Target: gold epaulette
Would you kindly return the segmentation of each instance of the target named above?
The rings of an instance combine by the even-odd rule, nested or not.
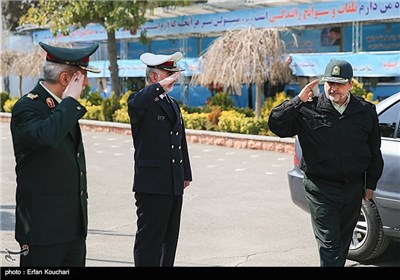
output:
[[[32,99],[33,100],[38,98],[38,95],[37,94],[29,93],[25,96],[28,98]]]

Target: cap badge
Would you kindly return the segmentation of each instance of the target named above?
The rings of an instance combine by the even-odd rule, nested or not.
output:
[[[340,72],[341,70],[339,66],[337,65],[333,67],[332,70],[332,74],[330,75],[335,76],[340,76]]]
[[[51,109],[55,107],[55,104],[53,99],[49,97],[46,99],[46,102],[49,108],[51,108]]]
[[[33,100],[38,98],[38,95],[37,94],[29,93],[28,93],[26,97],[32,99]]]

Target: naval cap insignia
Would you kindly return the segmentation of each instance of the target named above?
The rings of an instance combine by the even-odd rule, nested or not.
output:
[[[49,108],[54,108],[55,106],[54,100],[52,98],[48,97],[47,99],[46,97],[46,102]]]
[[[28,98],[32,99],[33,100],[38,98],[38,95],[37,94],[29,93],[25,96]]]

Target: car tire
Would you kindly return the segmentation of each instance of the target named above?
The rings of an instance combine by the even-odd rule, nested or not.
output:
[[[353,236],[347,258],[356,261],[366,261],[380,256],[388,246],[390,239],[383,234],[382,222],[377,207],[373,201],[367,201],[363,200],[360,216],[355,229],[354,228]]]

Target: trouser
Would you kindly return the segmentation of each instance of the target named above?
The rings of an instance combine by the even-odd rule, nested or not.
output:
[[[180,220],[182,205],[182,195],[163,195],[153,194],[135,193],[137,212],[137,228],[133,254],[134,258],[135,266],[150,266],[154,267],[167,266],[171,267],[174,263],[178,239],[180,224]]]
[[[345,264],[354,229],[357,223],[360,213],[363,194],[364,190],[362,184],[358,183],[351,186],[341,187],[334,187],[321,184],[316,185],[309,179],[305,177],[303,182],[306,193],[306,197],[310,210],[314,234],[319,247],[320,265],[324,267],[328,266],[343,267]]]
[[[85,267],[86,249],[86,243],[85,238],[80,238],[80,239],[68,242],[53,245],[41,246],[29,246],[29,251],[27,255],[21,255],[20,260],[20,267]]]

